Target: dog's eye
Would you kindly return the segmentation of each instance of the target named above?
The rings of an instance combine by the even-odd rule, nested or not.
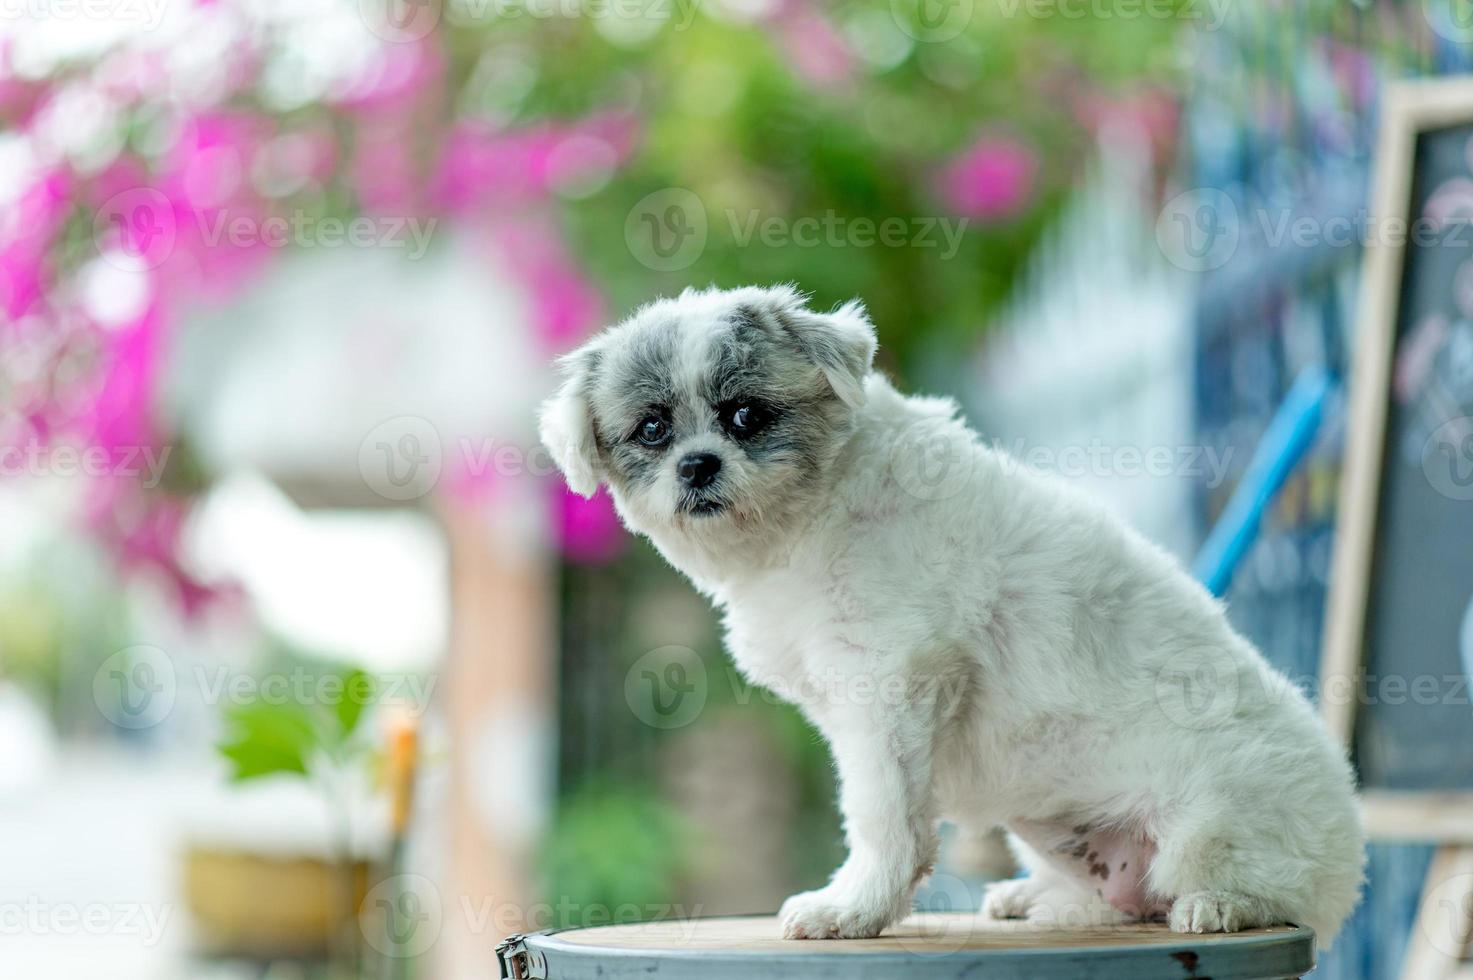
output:
[[[739,437],[753,434],[765,425],[770,417],[767,412],[758,405],[750,404],[741,404],[727,408],[727,428],[735,435]]]
[[[664,419],[657,416],[651,416],[642,421],[636,430],[636,438],[646,446],[658,446],[664,444],[670,436],[670,426]]]

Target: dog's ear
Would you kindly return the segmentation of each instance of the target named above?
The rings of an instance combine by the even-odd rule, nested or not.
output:
[[[800,305],[779,310],[778,319],[808,356],[822,371],[836,395],[850,407],[856,409],[864,403],[864,379],[870,372],[877,345],[875,329],[862,302],[856,298],[829,313],[815,313]]]
[[[585,498],[593,496],[598,488],[601,470],[588,398],[588,390],[598,359],[597,351],[585,346],[561,358],[558,365],[564,379],[557,392],[543,403],[539,415],[539,437],[565,478],[568,487]]]

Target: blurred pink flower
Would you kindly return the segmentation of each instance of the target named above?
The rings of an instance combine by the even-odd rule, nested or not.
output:
[[[839,88],[851,83],[856,73],[856,58],[848,42],[827,17],[815,6],[801,0],[787,3],[771,20],[779,42],[789,62],[798,73],[816,86],[832,89]]]
[[[1352,106],[1346,107],[1352,111],[1361,110],[1374,101],[1379,81],[1376,64],[1368,50],[1327,39],[1324,43],[1332,70],[1336,78],[1340,91],[1351,92]]]
[[[150,185],[171,203],[174,238],[168,258],[156,272],[167,281],[169,294],[224,299],[240,288],[276,252],[258,231],[270,213],[266,203],[250,182],[250,167],[274,136],[274,122],[245,112],[205,112],[187,121]],[[232,238],[232,229],[243,226],[250,232],[244,241]]]
[[[499,130],[479,121],[456,124],[447,139],[436,181],[436,199],[441,207],[452,212],[462,212],[484,206],[521,206],[550,194],[560,182],[575,180],[592,167],[620,165],[631,153],[638,133],[634,118],[624,113],[607,111],[573,123],[554,123],[510,131]],[[585,146],[606,151],[598,161],[563,152],[577,137],[588,141]]]
[[[92,75],[98,91],[120,102],[129,103],[148,98],[167,97],[170,80],[167,54],[160,49],[138,49],[124,46],[105,56]]]
[[[492,505],[498,493],[500,485],[497,474],[492,469],[476,469],[461,465],[449,472],[444,488],[445,492],[462,507],[487,509]]]
[[[57,169],[40,175],[13,203],[0,226],[0,309],[8,320],[15,320],[33,308],[44,297],[51,264],[49,252],[69,206],[74,183],[64,171]]]
[[[435,195],[439,207],[453,215],[488,220],[501,259],[530,293],[534,325],[548,352],[567,350],[603,320],[602,298],[572,255],[546,203],[559,184],[579,178],[585,168],[616,166],[628,158],[635,144],[637,129],[632,116],[610,111],[573,123],[556,123],[509,132],[474,123],[456,126],[441,159]]]
[[[157,436],[153,415],[163,336],[164,319],[157,305],[151,304],[134,324],[107,332],[101,384],[90,411],[90,443],[107,451],[110,461],[119,462],[129,459],[142,447],[156,445]]]
[[[368,111],[382,117],[396,110],[402,111],[434,99],[440,89],[445,69],[445,55],[434,34],[411,41],[382,44],[365,62],[358,74],[347,81],[335,95],[332,101],[346,108]]]
[[[274,125],[260,116],[221,111],[203,113],[188,121],[178,139],[174,142],[165,158],[165,192],[180,203],[197,210],[226,206],[250,194],[249,169],[259,150],[273,135]]]
[[[348,110],[356,124],[347,178],[362,208],[370,213],[403,215],[419,213],[422,209],[426,171],[420,148],[427,141],[444,135],[425,129],[439,124],[443,102],[445,55],[434,34],[411,42],[381,44],[356,76],[346,81],[329,102]]]
[[[592,499],[586,499],[572,492],[559,480],[556,486],[559,538],[563,553],[571,561],[589,564],[604,563],[618,556],[628,541],[606,490],[601,490]]]
[[[1180,108],[1177,98],[1165,90],[1147,85],[1119,94],[1086,89],[1070,96],[1075,116],[1084,127],[1097,135],[1104,131],[1113,129],[1125,133],[1123,137],[1133,143],[1142,142],[1158,166],[1168,166],[1175,152],[1179,123]]]
[[[331,179],[339,163],[339,146],[330,128],[325,125],[314,125],[278,134],[261,152],[262,156],[257,161],[271,176],[286,180],[296,179],[324,183]]]
[[[1104,94],[1091,91],[1080,95],[1074,105],[1076,118],[1093,132],[1113,124],[1124,124],[1146,136],[1154,147],[1164,146],[1173,141],[1177,131],[1179,107],[1176,99],[1167,92],[1152,88],[1143,88],[1121,95]]]
[[[110,472],[92,478],[82,517],[85,526],[112,549],[122,569],[129,572],[147,571],[160,577],[172,587],[186,617],[194,617],[216,596],[216,589],[199,581],[181,565],[179,543],[191,500],[145,486],[135,471],[141,452],[150,451],[154,460],[162,460],[166,440],[159,430],[154,415],[167,318],[157,304],[151,304],[135,322],[105,334],[100,385],[95,398],[79,420],[89,443],[106,453]]]
[[[135,480],[110,475],[94,481],[87,511],[87,525],[91,531],[111,547],[121,568],[130,573],[144,572],[158,577],[171,587],[186,618],[194,619],[218,598],[238,596],[237,588],[228,584],[218,587],[202,582],[183,565],[179,558],[181,537],[192,503],[189,499],[142,488]]]
[[[94,176],[88,185],[82,189],[85,193],[86,202],[94,206],[100,204],[114,195],[149,184],[150,178],[145,167],[137,157],[126,155],[116,157],[104,170]]]
[[[530,294],[533,324],[546,352],[560,352],[569,349],[600,324],[604,313],[601,295],[570,254],[552,219],[547,216],[529,216],[499,223],[494,233],[503,259],[514,277]]]
[[[451,121],[444,105],[445,56],[437,36],[410,45],[386,45],[364,71],[329,99],[351,127],[352,156],[339,159],[336,133],[328,127],[292,130],[279,117],[233,95],[253,84],[262,64],[258,48],[243,43],[216,67],[218,85],[206,86],[210,108],[184,98],[167,106],[157,131],[169,144],[140,151],[130,146],[96,174],[80,179],[58,168],[21,190],[0,229],[0,323],[40,312],[47,327],[70,330],[76,340],[58,343],[55,361],[74,350],[85,351],[88,373],[59,392],[40,384],[16,415],[42,438],[74,439],[102,449],[115,462],[143,447],[159,448],[173,437],[155,410],[169,336],[190,305],[201,299],[218,301],[250,283],[263,265],[280,253],[259,232],[300,178],[325,186],[341,179],[368,213],[442,213],[488,235],[504,266],[528,292],[532,327],[548,352],[570,348],[603,320],[603,299],[563,238],[554,204],[557,194],[590,192],[632,153],[638,131],[636,117],[620,111],[511,131]],[[171,578],[190,609],[210,593],[178,565],[177,539],[189,502],[116,474],[95,479],[83,514],[98,538],[116,550],[124,566],[149,568]],[[104,261],[117,262],[117,250],[131,259],[127,270],[145,278],[147,299],[117,315],[124,323],[93,324],[73,280],[82,262],[95,262],[99,248]],[[557,527],[573,560],[600,561],[616,554],[624,538],[606,495],[584,502],[559,487]],[[113,56],[98,66],[94,81],[110,98],[133,107],[174,89],[167,60],[150,53]],[[787,29],[793,39],[809,38],[803,71],[815,77],[840,79],[850,63],[844,44],[826,21],[799,12]],[[8,69],[8,48],[0,41],[0,114],[25,139],[24,118],[55,97],[55,86],[17,82]],[[452,472],[446,492],[494,506],[499,493],[496,479]],[[63,250],[63,231],[81,236],[82,248]]]
[[[45,293],[45,281],[48,277],[48,264],[45,250],[31,238],[24,238],[0,246],[0,310],[4,313],[6,321],[13,322],[32,309]]]
[[[1037,166],[1036,156],[1030,147],[1013,138],[1001,136],[985,136],[978,139],[944,168],[939,176],[941,197],[958,214],[989,221],[1008,219],[1023,210],[1031,198]]]
[[[0,40],[0,114],[14,129],[24,129],[39,106],[44,103],[48,90],[44,82],[34,79],[17,77],[13,69],[13,38],[7,37]]]
[[[404,215],[418,213],[423,180],[416,161],[414,143],[407,125],[401,119],[365,120],[358,126],[355,139],[356,151],[352,157],[348,178],[362,208],[369,213]]]

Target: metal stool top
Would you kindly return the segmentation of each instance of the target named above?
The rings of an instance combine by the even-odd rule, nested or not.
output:
[[[698,918],[561,930],[510,937],[497,950],[503,977],[551,980],[761,980],[766,977],[787,980],[893,980],[898,977],[955,980],[1277,980],[1305,975],[1315,964],[1313,931],[1289,925],[1229,934],[1181,935],[1157,923],[1082,930],[995,921],[965,913],[917,913],[873,940],[783,940],[776,919],[770,916]]]

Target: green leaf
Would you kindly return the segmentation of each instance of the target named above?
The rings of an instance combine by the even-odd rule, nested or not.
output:
[[[247,742],[218,745],[218,750],[232,765],[231,780],[239,782],[274,774],[307,774],[306,762],[301,753],[275,747],[255,745]]]
[[[259,701],[230,707],[226,713],[227,736],[216,748],[232,766],[231,779],[241,781],[274,774],[306,774],[311,757],[320,744],[320,739],[309,717],[296,705],[275,705]]]
[[[373,699],[375,692],[375,680],[361,669],[353,668],[343,674],[342,696],[335,706],[335,713],[339,728],[344,738],[351,735],[356,728],[366,707]]]

